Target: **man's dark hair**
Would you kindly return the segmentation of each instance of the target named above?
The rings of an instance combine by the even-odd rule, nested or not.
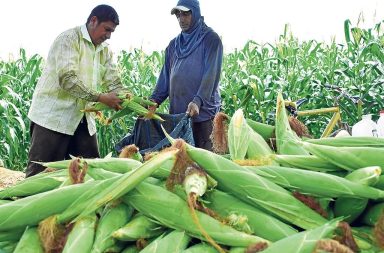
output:
[[[94,16],[96,16],[99,22],[99,23],[108,21],[112,21],[115,25],[119,25],[119,17],[115,9],[112,7],[108,5],[106,5],[102,4],[104,5],[99,5],[94,8],[89,16],[87,20],[87,24],[89,23],[91,18]]]

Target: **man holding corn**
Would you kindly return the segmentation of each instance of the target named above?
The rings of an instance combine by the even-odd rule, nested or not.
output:
[[[31,145],[29,153],[29,161],[25,176],[31,176],[44,170],[43,166],[32,161],[45,162],[67,159],[71,155],[89,158],[99,157],[95,121],[91,114],[81,112],[89,102],[101,102],[117,110],[121,109],[121,100],[117,97],[116,92],[122,89],[122,84],[112,60],[112,55],[105,40],[109,39],[119,23],[118,13],[110,6],[106,5],[98,5],[92,11],[87,20],[86,24],[67,30],[58,36],[51,47],[42,75],[38,82],[34,92],[28,116],[31,121],[30,131],[31,135]]]
[[[160,104],[169,96],[170,105],[169,112],[172,114],[187,113],[192,119],[192,127],[195,144],[198,147],[210,150],[212,149],[212,143],[210,137],[212,130],[212,121],[216,113],[220,111],[221,101],[219,90],[219,83],[223,53],[223,47],[220,37],[209,27],[205,24],[204,19],[200,12],[200,8],[198,0],[179,0],[176,7],[171,10],[171,14],[175,15],[182,30],[180,34],[170,42],[165,52],[165,62],[162,69],[155,90],[150,98],[158,104]]]

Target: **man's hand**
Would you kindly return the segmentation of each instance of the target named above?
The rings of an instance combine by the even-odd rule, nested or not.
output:
[[[199,115],[199,108],[194,102],[190,102],[188,105],[188,107],[186,113],[191,117],[193,117]]]
[[[154,113],[156,110],[158,106],[158,105],[155,101],[151,99],[152,102],[156,103],[156,105],[150,106],[147,107],[148,110]]]
[[[117,111],[122,109],[121,104],[122,100],[119,98],[115,92],[112,92],[108,93],[104,93],[100,94],[97,101],[105,104],[111,108],[116,110]]]

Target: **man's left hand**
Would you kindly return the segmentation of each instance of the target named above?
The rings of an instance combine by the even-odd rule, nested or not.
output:
[[[199,107],[194,102],[190,102],[188,105],[188,107],[186,113],[191,117],[198,116],[199,114]]]

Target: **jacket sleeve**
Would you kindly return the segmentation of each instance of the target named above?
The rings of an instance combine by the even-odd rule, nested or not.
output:
[[[217,34],[213,32],[207,36],[203,42],[205,47],[204,54],[204,70],[203,75],[199,89],[192,102],[196,103],[199,108],[207,101],[209,101],[214,91],[218,87],[219,83],[223,54],[223,46],[221,40]]]
[[[72,35],[61,36],[56,39],[54,44],[55,56],[57,64],[56,65],[56,70],[58,74],[59,80],[59,84],[62,88],[68,92],[74,97],[86,100],[87,101],[97,101],[99,94],[98,92],[84,85],[82,81],[79,77],[79,56],[80,52],[79,43],[77,43],[79,38],[74,34]]]
[[[154,91],[150,97],[153,100],[159,105],[166,99],[167,99],[169,95],[170,79],[170,67],[171,69],[170,62],[170,46],[168,46],[165,53],[165,61],[161,71],[155,88]]]

